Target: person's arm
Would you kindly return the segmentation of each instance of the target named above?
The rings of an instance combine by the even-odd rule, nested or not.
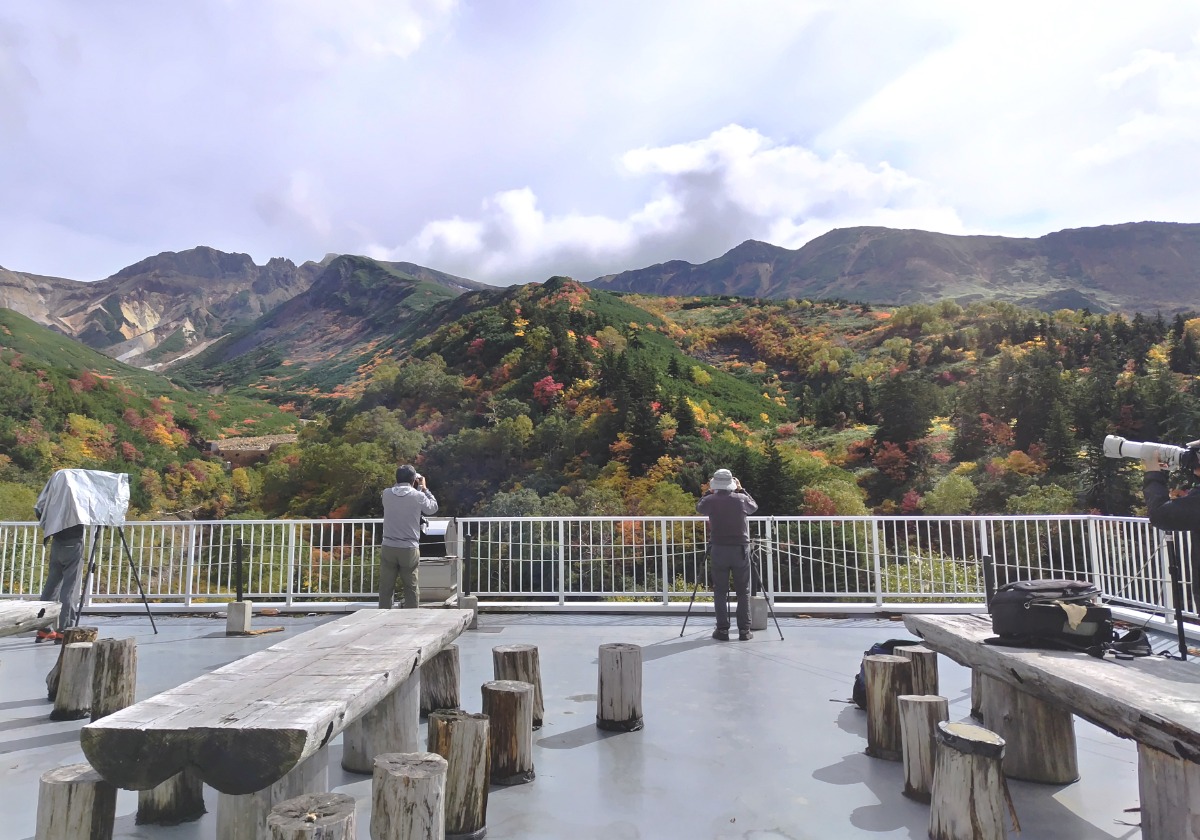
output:
[[[421,508],[423,514],[433,514],[437,512],[438,508],[438,504],[432,492],[428,489],[426,480],[422,475],[418,479],[418,484],[416,488],[422,493]]]
[[[1143,491],[1149,517],[1151,524],[1160,529],[1171,531],[1184,531],[1200,528],[1200,494],[1190,495],[1170,500],[1166,471],[1148,471],[1144,474]]]
[[[743,498],[741,500],[744,513],[748,515],[756,512],[758,508],[757,503],[749,493],[743,489],[739,491],[739,495]]]
[[[714,495],[710,493],[704,493],[698,501],[696,505],[696,513],[703,515],[707,515],[708,500]]]

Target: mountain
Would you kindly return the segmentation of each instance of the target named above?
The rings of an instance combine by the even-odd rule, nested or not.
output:
[[[993,236],[958,236],[924,231],[866,227],[833,230],[794,251],[757,241],[747,241],[714,260],[699,265],[675,261],[597,278],[590,285],[602,289],[664,295],[728,295],[786,299],[844,299],[876,304],[907,304],[952,299],[962,303],[990,300],[1004,300],[1047,311],[1065,308],[1128,312],[1173,313],[1195,309],[1200,266],[1200,224],[1143,222],[1059,231],[1034,239]]]
[[[333,254],[318,262],[307,262],[299,266],[287,259],[275,258],[260,267],[247,254],[233,254],[202,246],[180,252],[165,252],[140,261],[95,284],[0,269],[0,307],[11,309],[120,360],[142,367],[160,369],[196,353],[231,331],[248,324],[308,289],[319,275],[340,258]],[[425,283],[441,286],[455,294],[480,287],[478,283],[407,263],[378,263]]]
[[[410,333],[418,318],[438,303],[454,299],[465,292],[491,288],[412,264],[384,262],[362,257],[345,255],[328,258],[309,287],[171,370],[196,385],[219,388],[256,383],[259,391],[300,392],[308,396],[342,395],[355,388],[360,367],[371,364],[373,357]]]

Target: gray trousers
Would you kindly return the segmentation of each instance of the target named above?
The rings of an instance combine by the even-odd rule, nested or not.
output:
[[[750,632],[749,591],[751,572],[748,546],[736,545],[732,546],[710,545],[710,555],[712,567],[714,602],[717,629],[728,632],[729,628],[728,605],[729,582],[731,574],[737,603],[736,610],[736,621],[739,633]]]
[[[380,609],[391,609],[397,582],[399,582],[403,608],[416,609],[419,605],[419,592],[418,579],[419,551],[417,547],[408,548],[402,547],[382,546],[380,564],[380,580],[378,605]]]
[[[57,535],[52,538],[46,579],[40,597],[42,601],[58,600],[62,604],[57,627],[60,631],[75,625],[75,613],[79,595],[85,543],[84,537],[66,538]]]

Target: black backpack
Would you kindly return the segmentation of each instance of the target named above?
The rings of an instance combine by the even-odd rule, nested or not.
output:
[[[885,641],[874,643],[868,650],[864,651],[864,656],[883,654],[893,654],[896,647],[902,647],[920,645],[922,641],[915,639],[890,639]],[[865,666],[860,664],[860,669],[854,680],[852,692],[852,700],[857,707],[866,710]]]

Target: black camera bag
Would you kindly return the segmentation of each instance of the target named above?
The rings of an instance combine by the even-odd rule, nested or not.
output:
[[[1038,579],[1009,583],[997,589],[990,603],[993,630],[998,636],[996,644],[1081,650],[1109,644],[1113,639],[1113,625],[1111,609],[1098,603],[1100,591],[1093,585],[1084,581],[1052,579]],[[1087,609],[1081,620],[1074,627],[1061,603],[1074,604]]]

